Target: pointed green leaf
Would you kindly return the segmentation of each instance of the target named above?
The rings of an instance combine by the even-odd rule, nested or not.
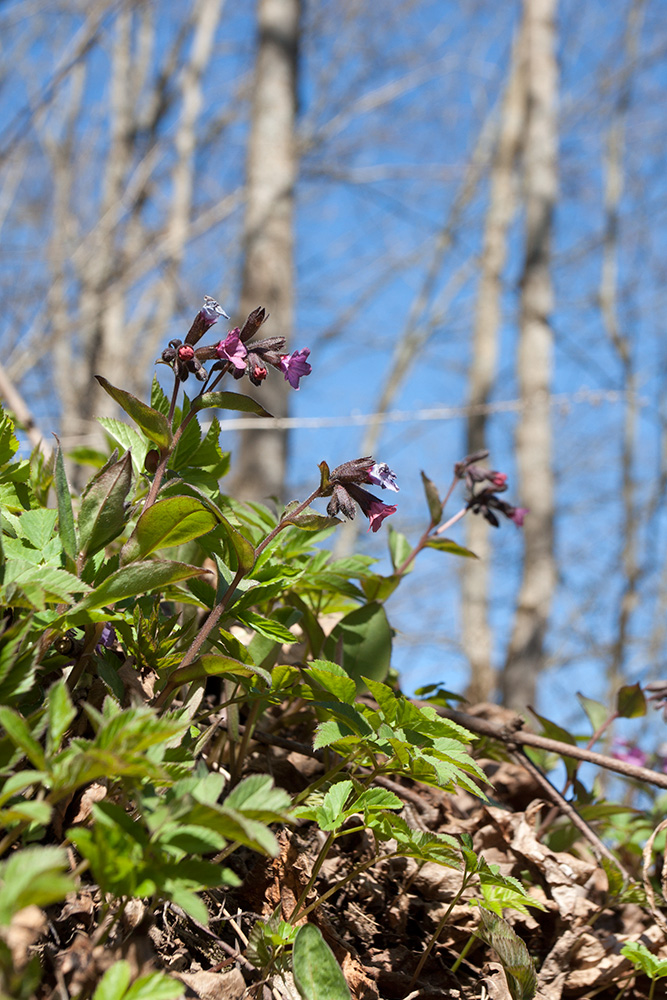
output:
[[[67,479],[63,456],[59,440],[56,436],[57,446],[55,459],[54,478],[58,516],[58,529],[63,548],[68,556],[75,562],[78,552],[78,547],[70,491]]]
[[[162,449],[168,448],[171,442],[172,436],[170,427],[166,418],[163,414],[149,406],[130,393],[113,386],[103,377],[96,374],[95,378],[102,387],[136,423],[149,439]]]
[[[150,443],[144,435],[128,424],[115,418],[97,417],[98,421],[111,437],[115,441],[120,445],[123,451],[131,451],[133,467],[137,476],[143,472],[145,459],[150,447]]]
[[[178,562],[156,560],[137,563],[122,567],[108,577],[73,608],[72,612],[98,609],[125,599],[161,590],[167,586],[195,576],[206,574],[206,569]]]
[[[287,644],[293,644],[299,641],[284,625],[277,621],[263,616],[252,611],[244,610],[243,612],[239,612],[237,616],[239,620],[260,634],[276,642]]]
[[[47,698],[47,717],[48,721],[47,736],[47,752],[50,756],[58,751],[63,737],[76,715],[76,711],[73,705],[64,679],[60,679],[50,689]]]
[[[34,738],[26,721],[19,713],[5,706],[0,706],[0,724],[5,730],[11,742],[25,754],[35,768],[41,770],[45,769],[45,754],[39,742]]]
[[[439,496],[437,488],[433,482],[422,471],[421,476],[427,502],[433,527],[440,523],[442,516],[442,503]]]
[[[332,951],[324,940],[320,931],[314,924],[307,924],[299,928],[295,940],[293,952],[293,974],[295,984],[303,1000],[351,1000],[351,995],[344,976]]]
[[[626,685],[620,688],[617,697],[617,711],[619,716],[625,718],[635,718],[644,716],[646,713],[646,699],[639,683],[631,685]]]
[[[405,535],[397,531],[390,524],[388,534],[388,541],[392,565],[395,571],[402,566],[405,561],[412,551],[413,547]],[[408,567],[407,572],[410,572],[414,567],[414,561]]]
[[[206,533],[214,528],[218,520],[212,510],[194,497],[186,496],[173,496],[158,501],[142,513],[131,536],[123,547],[120,558],[122,566],[145,557],[155,550],[182,544]]]
[[[250,413],[269,418],[273,416],[259,402],[247,396],[237,393],[226,391],[214,391],[195,398],[192,402],[192,409],[198,412],[205,408],[215,408]]]
[[[98,984],[93,995],[93,1000],[123,1000],[130,982],[131,974],[129,963],[124,960],[118,960],[107,969]]]
[[[434,537],[430,537],[426,543],[426,547],[446,552],[461,557],[477,559],[478,557],[474,552],[464,547],[449,539]]]
[[[609,712],[606,706],[595,700],[588,698],[577,691],[577,697],[590,722],[594,732],[596,732],[602,727],[609,717]]]
[[[259,675],[270,687],[271,681],[271,676],[269,672],[258,667],[242,663],[234,658],[215,654],[205,654],[190,664],[176,669],[169,677],[168,685],[170,689],[209,676],[215,676],[226,675],[232,678],[247,678]]]
[[[101,470],[92,481],[83,499],[78,519],[78,528],[82,556],[86,557],[102,549],[122,532],[126,522],[125,501],[132,482],[131,454],[127,451],[122,459]]]

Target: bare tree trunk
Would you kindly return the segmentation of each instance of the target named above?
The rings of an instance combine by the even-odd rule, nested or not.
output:
[[[244,222],[244,258],[240,309],[243,317],[256,306],[264,305],[271,315],[269,335],[291,337],[293,325],[294,297],[293,231],[294,193],[298,163],[295,129],[297,106],[297,79],[301,0],[258,0],[258,39],[247,163],[246,212]],[[288,445],[286,430],[240,431],[234,477],[234,491],[245,500],[263,500],[272,495],[283,495]],[[289,386],[284,380],[275,377],[266,381],[256,395],[275,417],[287,417]]]
[[[525,521],[523,570],[517,609],[501,683],[503,704],[519,710],[535,700],[537,676],[545,665],[545,636],[556,573],[554,554],[554,492],[549,392],[552,378],[552,332],[549,321],[553,295],[550,273],[552,221],[557,192],[557,79],[555,18],[558,0],[523,0],[524,65],[527,107],[524,153],[525,243],[521,290],[518,371],[519,392],[523,405],[518,422],[516,436],[519,497],[530,512]]]
[[[639,36],[645,0],[634,0],[629,8],[625,44],[625,64],[621,77],[614,115],[607,138],[605,190],[605,228],[599,298],[603,320],[608,336],[620,362],[626,394],[621,461],[623,524],[623,543],[621,555],[623,582],[616,622],[616,631],[611,644],[611,656],[608,668],[609,704],[614,704],[617,691],[623,682],[623,673],[632,616],[637,604],[641,570],[638,557],[638,515],[634,474],[638,425],[637,375],[631,338],[622,328],[618,313],[617,290],[617,260],[619,229],[619,209],[623,186],[623,163],[626,117],[630,105],[632,76],[637,56]]]
[[[507,253],[507,233],[516,208],[516,163],[525,122],[526,109],[524,79],[521,69],[522,52],[520,36],[514,47],[502,112],[501,126],[491,171],[489,200],[480,267],[480,274],[469,376],[469,403],[471,410],[467,425],[467,452],[471,454],[486,447],[487,415],[484,407],[489,401],[496,372],[499,331],[501,316],[502,275]],[[464,560],[462,566],[462,643],[471,669],[467,697],[472,702],[491,700],[496,682],[495,672],[492,663],[492,634],[488,616],[488,596],[491,550],[488,524],[482,517],[468,517],[466,545],[479,556],[479,560]]]

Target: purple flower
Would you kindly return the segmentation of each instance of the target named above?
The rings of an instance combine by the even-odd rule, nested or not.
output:
[[[368,473],[368,477],[367,481],[373,484],[381,486],[383,489],[387,488],[398,493],[399,489],[396,483],[396,473],[385,463],[375,463]]]
[[[385,518],[395,513],[398,508],[394,505],[388,505],[372,497],[372,502],[368,505],[368,509],[363,512],[367,514],[369,521],[369,530],[377,532]]]
[[[347,480],[344,484],[334,482],[337,469],[331,474],[332,490],[332,495],[327,508],[327,513],[333,517],[340,511],[350,520],[354,519],[355,513],[355,501],[369,521],[369,529],[376,533],[385,518],[396,512],[397,507],[385,504],[372,494],[360,487],[356,482]],[[353,466],[357,463],[345,463],[349,466]],[[341,465],[340,469],[346,467]]]
[[[647,755],[629,740],[619,739],[614,741],[612,748],[611,756],[616,759],[631,764],[642,767],[646,765],[647,759]]]
[[[219,359],[229,361],[235,368],[242,371],[246,369],[246,363],[247,349],[240,338],[240,331],[238,327],[229,332],[226,338],[218,343],[215,350]]]
[[[295,390],[299,388],[299,381],[301,377],[305,377],[311,373],[312,368],[307,359],[310,353],[309,349],[305,348],[290,355],[281,355],[279,364],[285,378]]]
[[[518,508],[513,508],[513,514],[506,514],[518,527],[522,527],[524,522],[525,516],[529,513],[529,509],[520,507]]]

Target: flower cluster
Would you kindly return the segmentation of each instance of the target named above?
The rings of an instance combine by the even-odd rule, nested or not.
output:
[[[455,475],[465,481],[467,489],[467,508],[475,514],[481,514],[494,528],[500,525],[495,512],[496,510],[512,521],[519,527],[523,525],[525,516],[528,512],[527,508],[516,507],[499,498],[496,494],[504,492],[508,489],[506,474],[478,464],[488,457],[488,451],[479,451],[467,457],[454,466]]]
[[[307,360],[310,352],[307,348],[288,354],[282,353],[285,343],[285,337],[275,337],[253,342],[251,346],[246,346],[269,316],[261,306],[249,314],[242,328],[234,328],[216,344],[199,347],[195,346],[207,330],[217,322],[220,317],[229,318],[220,305],[211,296],[205,296],[204,305],[197,314],[184,342],[176,339],[170,341],[169,346],[161,355],[161,361],[170,365],[180,381],[186,381],[190,373],[204,383],[214,371],[231,372],[234,378],[239,379],[246,375],[254,385],[259,386],[268,375],[267,364],[282,372],[285,379],[294,389],[298,389],[300,379],[310,374],[312,369]],[[215,361],[209,373],[205,368],[204,362]]]
[[[376,533],[385,518],[396,512],[397,506],[385,504],[378,498],[363,488],[361,484],[370,484],[397,492],[396,475],[386,463],[376,463],[372,457],[365,457],[342,464],[330,472],[325,462],[321,464],[323,486],[322,490],[323,496],[331,496],[326,512],[332,517],[340,512],[350,520],[355,518],[357,504],[369,521],[369,529]]]

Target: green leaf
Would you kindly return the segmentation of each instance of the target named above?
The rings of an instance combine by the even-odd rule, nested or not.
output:
[[[280,788],[274,787],[273,781],[268,775],[256,774],[244,778],[229,794],[225,800],[225,808],[233,809],[254,820],[265,823],[285,821],[292,800],[289,794]]]
[[[313,924],[306,924],[299,929],[296,935],[293,952],[293,972],[295,984],[303,1000],[351,1000],[351,995],[344,976],[331,950],[324,940],[318,928]]]
[[[338,664],[323,660],[313,660],[305,670],[306,674],[322,687],[343,703],[353,704],[356,696],[356,684]]]
[[[390,524],[388,532],[388,541],[393,570],[398,570],[403,564],[412,551],[413,547],[405,535],[397,531]],[[407,572],[411,572],[414,567],[414,560],[408,567]]]
[[[177,1000],[184,995],[183,984],[161,972],[155,972],[137,979],[124,996],[122,1000]],[[206,915],[205,905],[195,895],[191,894],[195,900],[199,901],[204,908],[204,914]],[[175,892],[172,896],[175,902],[179,903]],[[180,905],[184,902],[181,898]],[[200,919],[201,924],[205,922]]]
[[[212,510],[194,497],[186,496],[173,496],[158,501],[142,513],[130,537],[123,547],[120,558],[121,566],[144,558],[155,550],[182,544],[207,533],[219,522]]]
[[[361,689],[364,685],[363,676],[376,680],[383,681],[389,671],[391,656],[392,632],[383,606],[375,601],[349,612],[334,628],[324,644],[323,653],[326,658],[333,661],[337,659],[337,650],[340,642],[342,649],[342,667]]]
[[[265,417],[273,417],[257,400],[244,395],[227,391],[206,392],[201,396],[195,398],[192,403],[192,409],[197,412],[205,408],[214,408],[252,413]]]
[[[421,476],[427,502],[431,519],[432,527],[440,523],[442,516],[442,503],[440,499],[438,491],[434,483],[422,471]]]
[[[245,610],[237,614],[238,619],[249,627],[265,637],[284,644],[293,644],[299,641],[284,625],[277,621],[270,619],[251,611]]]
[[[109,465],[100,471],[91,482],[82,501],[78,519],[78,529],[82,556],[87,557],[102,549],[122,532],[127,518],[125,507],[125,501],[132,482],[131,454],[127,451],[122,459]]]
[[[56,510],[42,508],[23,512],[17,520],[17,531],[20,536],[41,552],[52,538],[55,525],[58,515]]]
[[[438,537],[430,537],[426,543],[426,547],[444,551],[457,556],[461,557],[477,559],[479,557],[470,550],[458,544],[452,540]]]
[[[51,566],[38,565],[21,559],[15,558],[6,563],[3,582],[0,588],[8,602],[22,604],[15,596],[17,590],[23,594],[30,606],[42,610],[47,603],[68,602],[74,594],[90,591],[90,587],[76,576],[62,569],[57,569]]]
[[[617,712],[620,717],[627,718],[637,718],[646,715],[646,699],[639,683],[631,685],[626,685],[620,688],[617,697]]]
[[[58,751],[63,737],[76,715],[76,711],[73,705],[64,679],[60,679],[50,689],[47,698],[47,754],[50,756]]]
[[[42,907],[61,900],[76,887],[74,881],[65,871],[69,866],[66,852],[62,848],[47,846],[32,846],[15,852],[11,857],[0,865],[0,925],[7,925],[15,913],[29,905]]]
[[[621,949],[621,954],[630,960],[635,967],[645,973],[650,979],[655,980],[663,977],[667,977],[667,960],[661,960],[654,956],[645,945],[639,942],[628,942]]]
[[[170,675],[168,683],[171,688],[210,676],[221,676],[226,675],[235,679],[259,676],[270,686],[271,682],[271,676],[269,672],[258,667],[247,665],[235,659],[217,654],[205,654],[190,664],[178,668]]]
[[[35,768],[39,770],[45,770],[46,762],[44,752],[39,742],[34,738],[26,721],[19,713],[5,706],[0,706],[0,723],[4,728],[11,742],[26,755]]]
[[[347,779],[333,785],[327,792],[321,806],[317,811],[317,822],[321,829],[327,831],[337,830],[345,820],[344,808],[353,789],[353,783]]]
[[[577,697],[591,724],[593,732],[597,732],[604,724],[608,719],[610,714],[606,706],[595,700],[588,698],[577,691]]]
[[[338,518],[320,514],[310,508],[309,507],[297,514],[292,515],[291,511],[299,506],[299,501],[292,501],[285,508],[280,518],[281,522],[288,522],[304,530],[311,531],[319,531],[342,523]]]
[[[172,435],[167,419],[163,414],[144,403],[133,395],[110,384],[104,377],[97,375],[94,377],[102,387],[121,407],[135,422],[146,435],[159,449],[167,449],[171,443]]]
[[[113,573],[75,605],[68,614],[81,611],[98,609],[125,599],[161,590],[167,586],[207,572],[202,568],[178,562],[157,560],[137,563],[122,567]]]
[[[509,924],[503,919],[480,908],[481,925],[475,933],[496,952],[504,970],[512,1000],[533,1000],[537,990],[537,980],[534,966],[526,945]]]
[[[115,441],[121,446],[122,450],[131,452],[134,471],[138,475],[144,472],[144,464],[147,453],[150,447],[150,443],[144,435],[128,424],[118,419],[105,417],[97,417],[98,421],[111,437]]]
[[[118,960],[111,965],[106,971],[102,977],[93,995],[93,1000],[123,1000],[131,978],[131,973],[129,963],[124,960]]]

